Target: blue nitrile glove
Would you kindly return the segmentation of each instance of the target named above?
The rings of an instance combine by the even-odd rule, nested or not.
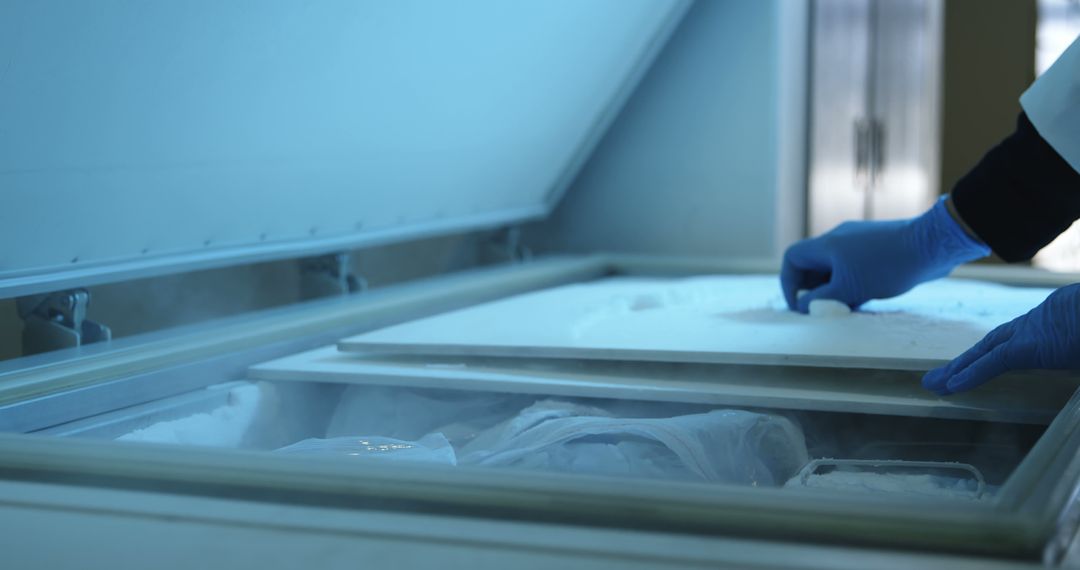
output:
[[[942,396],[973,389],[1009,370],[1046,369],[1080,369],[1080,284],[1073,284],[1055,291],[1042,303],[1027,313],[992,330],[981,341],[945,366],[930,371],[923,378],[923,387]]]
[[[799,241],[788,248],[785,254],[781,274],[781,284],[786,301],[790,309],[807,314],[810,302],[816,299],[830,299],[840,301],[855,309],[868,300],[891,297],[904,293],[920,283],[947,275],[957,265],[989,255],[990,249],[968,235],[948,211],[943,197],[935,206],[922,215],[912,219],[895,221],[847,222],[818,237]],[[797,300],[797,290],[811,290]]]

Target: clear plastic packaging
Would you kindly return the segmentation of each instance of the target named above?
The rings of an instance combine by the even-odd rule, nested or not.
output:
[[[512,416],[533,402],[536,397],[492,393],[446,390],[414,390],[374,386],[352,386],[345,390],[327,428],[326,438],[361,434],[377,435],[411,441],[417,440],[429,433],[442,433],[454,446],[460,446],[480,432]]]
[[[457,461],[454,450],[447,439],[440,433],[431,433],[414,442],[379,436],[347,436],[324,439],[320,438],[306,439],[278,450],[279,453],[374,458],[384,458],[390,460],[414,461],[455,465]]]
[[[737,410],[722,410],[665,418],[618,418],[601,408],[555,400],[547,400],[536,403],[513,418],[481,434],[459,451],[461,464],[496,465],[584,473],[625,475],[771,486],[781,485],[809,460],[802,432],[794,422],[782,416]]]
[[[413,390],[357,386],[347,389],[328,427],[327,438],[353,438],[353,434],[365,434],[414,443],[434,434],[445,438],[456,452],[457,464],[492,466],[565,472],[770,486],[780,486],[809,460],[802,430],[797,423],[781,415],[737,410],[717,410],[689,414],[666,405],[657,408],[668,417],[650,417],[648,406],[615,401],[571,401],[502,394],[457,391]]]

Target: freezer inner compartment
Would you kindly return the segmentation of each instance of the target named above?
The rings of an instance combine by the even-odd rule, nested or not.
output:
[[[45,431],[60,436],[261,450],[301,459],[319,456],[344,461],[401,461],[423,468],[427,464],[486,466],[492,468],[761,487],[826,489],[831,491],[979,501],[991,499],[1046,428],[1035,425],[817,411],[777,410],[659,402],[315,383],[231,382],[182,396],[75,422]]]

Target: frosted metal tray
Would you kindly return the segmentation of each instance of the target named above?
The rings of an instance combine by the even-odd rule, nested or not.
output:
[[[956,357],[996,326],[1030,310],[1049,294],[1052,289],[1020,288],[972,281],[944,280],[925,284],[898,298],[868,303],[861,311],[846,317],[818,318],[795,314],[785,308],[775,275],[735,276],[728,275],[673,279],[618,277],[571,285],[521,295],[346,338],[339,345],[342,351],[388,354],[585,359],[868,368],[923,371]]]
[[[918,372],[863,369],[630,362],[441,357],[390,357],[343,353],[329,346],[254,365],[248,371],[248,379],[469,390],[577,397],[612,398],[731,406],[860,413],[1017,423],[1048,424],[1066,403],[1080,382],[1065,375],[1039,374],[1010,374],[981,389],[943,399],[921,388]]]

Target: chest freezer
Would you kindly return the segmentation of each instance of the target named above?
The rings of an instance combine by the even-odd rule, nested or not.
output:
[[[575,287],[632,283],[688,283],[676,274],[717,273],[718,266],[672,270],[659,261],[593,257],[552,259],[470,272],[226,322],[67,361],[4,374],[9,398],[0,415],[5,431],[30,435],[3,435],[5,478],[112,488],[133,486],[191,495],[218,494],[250,500],[370,508],[699,536],[734,536],[777,541],[1061,563],[1067,557],[1074,529],[1076,380],[1072,375],[1039,372],[1002,377],[978,391],[943,400],[922,391],[917,382],[929,361],[840,357],[737,360],[743,349],[712,362],[667,355],[634,361],[625,354],[606,358],[494,355],[369,349],[381,336],[434,319],[446,319]],[[713,275],[713,287],[763,278]],[[1030,299],[1046,291],[1026,289],[1015,292]],[[1000,285],[964,283],[965,287],[994,290]],[[745,334],[765,334],[749,325]]]

